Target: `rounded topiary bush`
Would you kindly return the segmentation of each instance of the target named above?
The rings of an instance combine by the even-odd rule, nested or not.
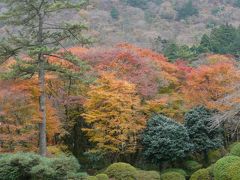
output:
[[[160,173],[159,173],[156,171],[146,171],[140,170],[137,172],[136,179],[139,180],[160,180]]]
[[[188,162],[187,160],[184,164],[185,168],[187,171],[187,172],[191,174],[196,171],[202,168],[202,165],[196,161],[190,160]]]
[[[169,168],[171,169],[167,169],[162,172],[163,173],[171,172],[175,172],[179,173],[185,177],[187,176],[187,174],[185,170],[177,168]]]
[[[231,179],[231,175],[229,173],[229,167],[233,164],[240,161],[240,157],[236,156],[228,156],[224,157],[217,161],[214,166],[214,170],[213,172],[215,180],[226,180]]]
[[[168,172],[163,174],[162,173],[161,180],[185,180],[185,177],[179,173],[175,172]]]
[[[230,154],[232,155],[239,156],[240,158],[240,143],[236,143],[230,150]]]
[[[134,180],[136,179],[137,171],[134,167],[129,164],[120,162],[121,163],[115,163],[111,165],[106,169],[105,174],[106,174],[110,177],[108,178],[115,178],[117,180]]]
[[[109,178],[107,174],[99,174],[95,176],[98,178],[96,179],[101,180],[109,180]]]
[[[193,173],[190,179],[191,180],[211,180],[211,177],[209,171],[206,169],[201,169]]]
[[[228,167],[227,168],[227,172],[229,177],[232,178],[232,179],[240,176],[240,160],[237,161],[233,163]]]
[[[89,176],[85,179],[88,180],[98,180],[96,176]]]

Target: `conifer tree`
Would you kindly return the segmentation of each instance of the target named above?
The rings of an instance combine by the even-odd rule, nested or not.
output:
[[[68,76],[73,76],[77,74],[73,72],[68,68],[61,66],[64,60],[76,66],[83,66],[84,64],[70,53],[64,47],[65,42],[71,40],[80,43],[81,45],[89,43],[89,39],[82,36],[82,31],[87,28],[81,24],[73,24],[56,21],[56,16],[58,16],[61,11],[68,9],[82,8],[87,1],[79,0],[77,4],[69,0],[0,0],[0,3],[3,3],[6,9],[0,16],[1,20],[5,25],[7,27],[6,34],[0,43],[0,64],[14,58],[15,62],[10,73],[8,73],[8,78],[30,78],[34,76],[38,76],[40,93],[39,100],[39,110],[42,119],[39,125],[39,152],[42,156],[46,156],[46,102],[45,81],[46,73],[50,71],[51,72],[63,73]],[[49,61],[49,57],[55,57],[59,62],[54,64]],[[59,49],[65,49],[65,52],[60,52]]]

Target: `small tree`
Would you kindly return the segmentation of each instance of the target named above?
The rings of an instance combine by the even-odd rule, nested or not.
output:
[[[194,146],[194,152],[201,153],[203,153],[206,161],[208,160],[207,158],[207,154],[209,150],[211,150],[216,149],[224,145],[223,144],[222,130],[221,128],[211,129],[208,127],[212,124],[211,123],[210,117],[212,116],[213,112],[209,110],[202,106],[193,109],[186,113],[185,117],[185,121],[184,124],[187,129],[189,136],[191,141]]]
[[[181,158],[185,157],[187,153],[191,151],[192,145],[190,144],[190,140],[187,131],[185,127],[173,121],[173,120],[161,115],[156,115],[149,120],[147,124],[147,128],[145,130],[142,135],[142,143],[144,151],[144,154],[147,159],[155,163],[160,163],[164,161],[174,161]]]

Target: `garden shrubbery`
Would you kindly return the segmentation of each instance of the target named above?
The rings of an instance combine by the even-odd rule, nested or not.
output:
[[[232,148],[230,150],[231,155],[239,156],[240,158],[240,143],[235,143],[237,144],[234,144]]]
[[[168,173],[164,173],[161,177],[161,180],[185,180],[185,177],[179,173],[175,172],[166,172]]]
[[[59,179],[63,178],[68,179],[80,179],[81,177],[85,177],[88,175],[83,173],[79,173],[80,166],[77,160],[73,157],[60,156],[53,158],[44,158],[38,155],[31,153],[18,153],[16,154],[6,154],[1,156],[0,161],[0,179],[11,179],[13,180],[18,179],[22,180],[35,179]]]
[[[135,180],[137,175],[137,171],[135,167],[131,166],[130,164],[119,162],[120,163],[115,163],[110,165],[106,170],[105,172],[109,177],[110,178],[115,178],[117,180]]]
[[[160,174],[158,172],[154,171],[148,171],[138,170],[136,177],[137,180],[160,180]]]
[[[211,177],[209,171],[206,169],[201,169],[193,173],[190,179],[191,180],[211,180]]]
[[[234,170],[233,169],[235,168],[234,163],[236,163],[240,161],[240,157],[236,156],[227,156],[225,157],[224,157],[216,162],[214,166],[214,172],[213,170],[215,180],[227,180],[232,178],[230,173],[228,172],[232,171],[232,174]],[[239,167],[235,170],[240,173],[239,171]]]
[[[196,161],[190,160],[188,162],[187,160],[184,164],[184,166],[188,173],[191,174],[198,170],[202,168],[202,165]]]

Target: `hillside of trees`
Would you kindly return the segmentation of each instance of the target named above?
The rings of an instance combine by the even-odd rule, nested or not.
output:
[[[240,0],[206,1],[122,0],[102,1],[34,0],[23,1],[15,0],[2,0],[0,20],[2,34],[0,44],[0,180],[149,180],[240,180],[240,108],[239,104],[240,64],[240,22],[236,14],[240,12]],[[205,25],[210,19],[217,23]],[[164,26],[165,32],[157,27]],[[146,33],[152,34],[151,38]],[[196,33],[198,38],[194,39]]]

